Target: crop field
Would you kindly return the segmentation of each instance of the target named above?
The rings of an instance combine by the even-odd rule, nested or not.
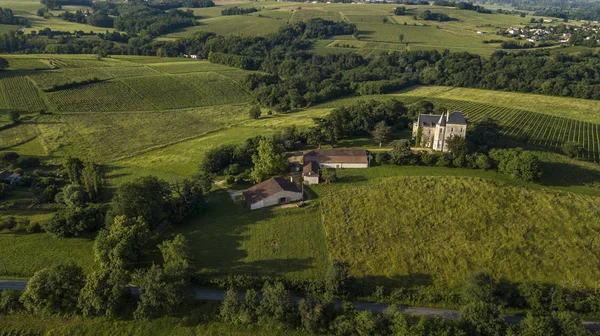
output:
[[[38,134],[36,130],[35,126],[30,125],[26,124],[21,124],[16,126],[7,128],[0,133],[0,150],[10,148],[22,144],[26,143],[35,139]]]
[[[122,81],[146,101],[160,109],[172,109],[213,105],[238,103],[242,103],[249,100],[249,96],[230,79],[211,72],[189,74],[173,76],[147,77],[140,77],[125,79]]]
[[[73,82],[80,82],[94,79],[103,80],[113,78],[101,68],[67,68],[64,69],[41,71],[26,74],[37,84],[37,86],[43,90],[47,90],[57,86]]]
[[[352,273],[356,276],[408,284],[436,285],[456,288],[465,275],[474,269],[489,272],[497,277],[518,282],[528,279],[559,284],[570,287],[595,286],[599,271],[596,238],[600,232],[600,199],[524,188],[478,179],[446,177],[386,178],[375,184],[342,190],[321,200],[321,208],[330,258],[340,258],[350,262]]]
[[[154,106],[142,98],[126,85],[118,81],[108,81],[76,87],[69,89],[52,92],[46,94],[49,99],[54,110],[62,112],[105,112],[112,111],[153,110]]]
[[[169,63],[171,62],[158,63],[150,65],[151,68],[164,73],[173,74],[178,74],[194,72],[224,71],[229,71],[233,68],[222,65],[211,63],[207,61],[194,61],[192,62],[177,62]]]
[[[281,26],[285,24],[287,20],[276,17],[260,16],[257,12],[249,15],[243,15],[221,16],[201,20],[198,26],[184,28],[182,31],[164,35],[165,38],[177,38],[186,37],[200,31],[212,32],[218,35],[262,36],[277,32]]]
[[[297,10],[294,10],[291,20],[293,22],[308,20],[312,19],[317,18],[334,21],[340,21],[342,18],[341,13],[334,11],[316,10],[306,9],[301,9]]]
[[[24,77],[14,76],[6,76],[4,77],[0,77],[0,98],[2,98],[0,102],[0,108],[18,110],[16,111],[35,112],[46,109],[46,105],[35,85],[28,79]]]
[[[206,133],[220,129],[245,119],[245,109],[226,106],[209,108],[174,111],[123,113],[62,114],[38,116],[35,122],[39,130],[39,138],[47,152],[59,156],[71,155],[95,161],[101,163],[106,163],[119,158],[134,155],[154,147],[158,147],[186,139],[200,136]]]

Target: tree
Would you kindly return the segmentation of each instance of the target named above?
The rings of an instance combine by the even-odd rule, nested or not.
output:
[[[170,273],[168,269],[164,269],[154,264],[141,278],[139,285],[140,294],[137,308],[134,313],[135,319],[147,319],[163,315],[172,313],[178,308],[182,307],[187,303],[194,298],[194,292],[187,276],[183,276],[178,273],[174,274]]]
[[[328,321],[329,320],[328,311],[332,308],[330,304],[326,304],[320,300],[313,297],[308,297],[303,299],[299,303],[299,313],[302,327],[310,332],[314,334],[325,334]]]
[[[252,179],[257,183],[261,182],[273,176],[283,173],[288,165],[288,164],[282,149],[276,147],[272,140],[268,139],[261,139],[258,146],[257,153],[252,156],[252,160],[254,167],[251,173]]]
[[[390,160],[393,164],[400,165],[408,163],[412,153],[410,145],[410,141],[406,139],[403,139],[392,142],[392,150],[390,153]]]
[[[82,170],[80,175],[81,183],[86,192],[91,200],[95,200],[99,195],[104,184],[104,170],[102,166],[95,164],[91,162],[86,162]]]
[[[140,297],[137,309],[134,313],[135,319],[146,319],[164,314],[168,314],[183,306],[189,302],[194,298],[195,293],[191,286],[190,277],[190,262],[187,241],[183,235],[179,234],[172,240],[166,241],[159,245],[159,248],[163,257],[164,264],[163,268],[154,265],[143,275],[140,285]]]
[[[85,207],[87,199],[87,195],[83,187],[79,185],[75,184],[71,184],[65,186],[62,190],[62,200],[67,206],[72,207]]]
[[[20,291],[12,290],[2,290],[0,293],[0,314],[8,314],[16,312],[22,310],[23,306],[20,301],[21,293]]]
[[[322,169],[321,170],[321,176],[320,176],[324,183],[325,184],[329,184],[337,181],[337,174],[335,169],[331,168],[324,168]]]
[[[500,308],[496,305],[484,302],[475,302],[477,303],[472,303],[462,308],[460,315],[460,321],[465,327],[468,330],[474,335],[497,336],[505,335],[506,326],[506,322],[501,314]]]
[[[81,180],[81,174],[84,167],[83,163],[80,159],[71,157],[67,157],[64,163],[63,162],[63,167],[66,171],[69,178],[72,184],[80,184]]]
[[[341,261],[336,259],[331,262],[325,276],[325,287],[326,291],[334,295],[341,295],[345,293],[347,289],[348,285],[349,275],[349,263]]]
[[[27,310],[33,313],[40,313],[44,312],[57,313],[74,313],[77,309],[77,305],[79,294],[84,285],[84,277],[82,268],[72,263],[64,265],[62,264],[42,269],[34,274],[29,280],[26,288],[21,298],[21,301]]]
[[[398,38],[399,38],[400,43],[403,43],[405,38],[404,34],[399,34]]]
[[[263,299],[260,302],[257,313],[259,320],[259,324],[267,326],[271,329],[276,329],[281,330],[296,326],[297,324],[298,315],[296,302],[290,292],[285,289],[284,285],[280,281],[273,284],[266,283],[262,290]]]
[[[380,148],[385,141],[387,143],[391,138],[391,131],[392,131],[391,127],[386,125],[385,121],[381,121],[376,124],[373,130],[372,134],[375,140],[375,141],[379,142],[379,146]]]
[[[10,111],[9,113],[9,117],[13,123],[18,123],[20,119],[21,116],[19,112],[15,111]]]
[[[9,62],[5,59],[1,57],[0,58],[0,70],[3,70],[8,68],[9,66]]]
[[[448,150],[455,157],[461,157],[466,155],[467,153],[467,142],[465,138],[461,136],[454,136],[449,139],[446,142]]]
[[[259,119],[260,116],[262,112],[261,111],[260,107],[258,105],[254,105],[250,108],[249,113],[249,117],[252,119]]]
[[[480,150],[486,151],[496,146],[499,140],[501,128],[497,121],[491,118],[486,116],[482,120],[475,124],[470,125],[467,135],[468,140],[477,148]]]
[[[171,240],[167,240],[157,246],[160,250],[166,268],[170,268],[175,272],[187,273],[190,269],[190,254],[188,248],[188,241],[182,234],[178,234]]]
[[[580,143],[570,141],[563,144],[562,149],[565,155],[569,156],[571,158],[577,158],[581,157],[584,153],[585,151],[583,147]]]
[[[242,306],[242,303],[237,293],[234,289],[230,287],[227,291],[225,295],[224,299],[220,307],[220,317],[225,323],[234,324],[239,324],[239,317]]]
[[[155,228],[166,218],[169,208],[172,203],[172,193],[167,182],[152,176],[138,177],[132,181],[121,184],[117,189],[113,198],[107,219],[110,222],[114,216],[122,215],[128,218],[134,218],[141,217],[143,221],[148,224],[150,229]]]
[[[117,216],[109,227],[100,231],[94,242],[94,252],[95,260],[99,263],[101,267],[108,269],[130,269],[136,263],[145,252],[144,248],[150,237],[150,232],[147,225],[141,217],[134,219],[123,216]]]
[[[540,160],[534,153],[518,148],[514,148],[512,149],[494,149],[489,152],[489,156],[496,164],[499,172],[510,176],[515,179],[526,181],[533,181],[539,179],[542,175]]]
[[[90,273],[86,278],[85,285],[81,291],[78,303],[78,306],[84,316],[98,316],[105,315],[111,317],[116,317],[125,309],[131,298],[131,294],[127,284],[127,277],[123,269],[103,269]]]
[[[495,297],[495,292],[497,288],[496,280],[489,274],[484,272],[475,272],[466,277],[463,285],[462,298],[464,303],[467,304],[479,302],[493,303],[497,301]]]

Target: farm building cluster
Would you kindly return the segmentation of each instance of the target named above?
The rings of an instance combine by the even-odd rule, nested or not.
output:
[[[537,25],[535,26],[526,26],[522,28],[516,27],[504,28],[500,28],[497,34],[510,37],[521,39],[531,43],[539,43],[544,42],[553,43],[557,42],[563,44],[569,43],[573,44],[577,44],[582,41],[596,41],[600,40],[600,28],[597,26],[568,26],[564,25],[552,26],[547,26]]]
[[[368,168],[370,164],[372,157],[368,151],[363,149],[345,149],[343,150],[314,150],[304,153],[300,157],[302,168],[302,183],[307,184],[318,184],[320,180],[321,168]],[[252,210],[259,209],[265,207],[289,203],[303,200],[303,190],[300,185],[295,182],[293,177],[286,178],[271,178],[253,186],[243,191],[242,194],[247,205]]]

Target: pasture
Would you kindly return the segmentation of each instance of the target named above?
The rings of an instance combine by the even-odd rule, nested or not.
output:
[[[399,178],[393,177],[371,185],[341,190],[322,199],[321,208],[330,258],[339,258],[350,261],[353,274],[359,277],[381,278],[382,282],[390,280],[408,285],[421,284],[457,288],[464,275],[476,268],[513,282],[520,282],[528,279],[559,284],[569,287],[594,286],[598,275],[595,237],[600,233],[600,199],[518,187],[478,179],[445,177]]]

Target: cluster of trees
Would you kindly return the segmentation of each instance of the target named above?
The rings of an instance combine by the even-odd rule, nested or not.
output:
[[[248,14],[256,12],[259,10],[253,7],[247,8],[240,8],[235,6],[223,10],[221,11],[221,15],[225,16],[232,15],[241,15]]]
[[[142,5],[119,6],[119,15],[114,21],[114,28],[118,30],[133,34],[141,33],[142,31],[151,36],[156,36],[168,33],[175,30],[195,25],[195,18],[192,10],[185,11],[177,9],[173,9],[165,11]]]
[[[471,2],[467,2],[461,1],[457,2],[446,0],[436,0],[434,3],[435,6],[456,7],[457,9],[464,10],[470,10],[475,11],[479,13],[484,13],[488,14],[492,13],[492,11],[484,8],[483,6],[475,5]]]
[[[86,317],[95,316],[116,317],[131,313],[133,307],[133,316],[137,319],[146,319],[174,312],[193,299],[194,293],[190,281],[190,262],[187,242],[181,234],[170,240],[166,240],[158,246],[163,258],[162,266],[154,265],[138,274],[139,296],[134,296],[129,285],[132,274],[118,264],[104,265],[85,276],[81,267],[73,263],[61,264],[43,269],[35,273],[29,280],[24,293],[5,291],[0,292],[0,313],[12,313],[24,310],[34,314],[81,314]],[[128,230],[126,225],[123,229]]]
[[[0,7],[0,24],[17,25],[23,25],[27,23],[26,19],[14,16],[12,10],[8,8],[4,8],[4,9]]]
[[[88,24],[99,27],[103,27],[110,28],[114,27],[114,19],[107,14],[109,13],[105,10],[100,10],[90,13],[88,9],[85,14],[82,10],[78,10],[73,13],[66,11],[58,15],[58,17],[66,21],[73,22]]]
[[[8,68],[9,66],[9,61],[4,58],[0,57],[0,71]]]
[[[166,1],[162,0],[153,0],[155,1],[144,2],[151,7],[163,10],[167,10],[169,9],[185,7],[192,8],[200,8],[211,7],[216,6],[212,0],[170,0]],[[137,3],[145,3],[142,1],[137,1]]]
[[[425,10],[425,11],[419,13],[417,17],[423,20],[438,21],[442,22],[445,21],[450,21],[451,19],[447,14],[441,13],[434,13],[429,10]]]

